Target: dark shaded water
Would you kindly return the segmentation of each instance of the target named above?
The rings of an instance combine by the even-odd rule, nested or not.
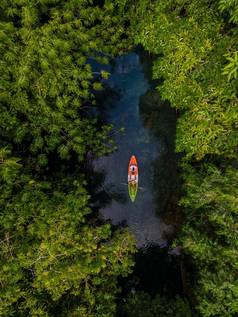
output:
[[[173,204],[176,194],[176,167],[174,151],[174,144],[176,117],[174,110],[160,100],[158,93],[152,89],[152,85],[147,78],[150,65],[141,62],[140,56],[135,53],[130,53],[114,60],[114,65],[110,67],[111,76],[106,82],[113,93],[104,100],[102,107],[99,111],[107,123],[112,123],[114,127],[114,136],[118,149],[110,155],[94,161],[94,170],[103,176],[103,182],[101,186],[109,199],[105,205],[100,210],[105,219],[111,219],[114,224],[122,223],[127,224],[136,237],[138,247],[143,247],[155,244],[164,244],[166,240],[166,235],[172,231],[172,226],[164,223],[167,210],[173,208]],[[136,155],[139,169],[139,188],[136,200],[133,204],[129,198],[127,184],[127,169],[131,155]],[[124,133],[119,132],[120,128],[124,128]]]

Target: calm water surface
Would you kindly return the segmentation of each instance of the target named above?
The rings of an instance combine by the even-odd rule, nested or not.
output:
[[[173,136],[175,125],[175,114],[169,107],[159,104],[157,93],[153,92],[144,72],[145,68],[140,61],[139,55],[135,53],[130,53],[114,60],[115,64],[110,69],[111,75],[107,83],[118,95],[106,98],[103,105],[104,116],[107,122],[114,124],[115,140],[118,148],[114,153],[94,161],[94,167],[96,171],[105,173],[103,188],[111,198],[110,203],[99,210],[105,219],[111,219],[114,225],[123,222],[127,224],[136,237],[138,248],[154,244],[160,244],[166,242],[165,233],[171,231],[171,226],[165,224],[161,216],[164,212],[173,187],[173,175],[174,163],[170,141]],[[134,203],[129,199],[127,184],[127,172],[130,155],[136,155],[139,169],[139,189]],[[122,127],[126,130],[122,133],[116,132]]]

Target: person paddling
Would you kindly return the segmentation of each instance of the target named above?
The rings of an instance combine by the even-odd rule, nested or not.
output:
[[[129,195],[133,203],[135,200],[138,188],[138,167],[136,158],[133,154],[133,156],[131,156],[128,168],[128,187]]]
[[[132,165],[130,168],[131,173],[128,175],[128,182],[134,185],[135,183],[136,185],[137,176],[138,172],[137,171],[137,167]]]

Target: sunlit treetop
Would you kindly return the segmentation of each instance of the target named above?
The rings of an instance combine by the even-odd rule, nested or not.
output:
[[[125,19],[120,13],[124,4],[119,2],[112,3],[107,1],[102,5],[95,5],[95,1],[71,1],[1,1],[0,8],[0,31],[1,45],[0,49],[1,59],[0,70],[1,74],[0,87],[1,117],[0,121],[1,133],[6,141],[18,145],[24,143],[34,155],[39,154],[37,164],[46,166],[49,152],[57,152],[61,158],[69,158],[72,153],[76,153],[81,161],[85,152],[89,150],[100,153],[107,151],[103,141],[106,131],[96,132],[94,124],[84,117],[85,112],[90,105],[94,104],[94,91],[102,89],[101,79],[109,77],[102,64],[101,75],[93,74],[89,59],[94,59],[103,64],[108,62],[109,58],[124,51],[128,46],[127,31],[124,27]]]

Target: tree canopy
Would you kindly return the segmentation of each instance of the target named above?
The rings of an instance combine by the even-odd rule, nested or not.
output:
[[[183,155],[181,166],[184,183],[184,196],[181,201],[185,217],[185,224],[178,240],[183,246],[185,253],[192,257],[196,270],[195,280],[194,284],[198,310],[202,316],[236,316],[238,312],[237,263],[237,222],[238,202],[237,179],[238,174],[237,155],[238,138],[237,61],[237,24],[238,20],[237,1],[207,1],[203,0],[181,1],[152,1],[142,0],[135,8],[136,22],[133,27],[135,43],[140,44],[156,56],[153,68],[153,78],[161,80],[158,89],[163,99],[168,101],[177,109],[178,117],[176,139],[176,150]],[[147,19],[143,19],[145,12],[147,12]]]
[[[121,1],[97,3],[91,0],[70,1],[52,0],[32,1],[24,0],[20,1],[13,0],[0,2],[1,74],[0,83],[0,105],[1,109],[0,128],[1,133],[0,162],[0,183],[1,195],[0,199],[1,275],[1,295],[0,312],[1,316],[113,316],[116,307],[115,299],[118,292],[117,278],[130,272],[133,264],[132,255],[135,250],[134,239],[127,230],[112,230],[109,224],[103,224],[89,207],[90,197],[86,189],[86,181],[83,171],[86,156],[90,151],[95,157],[110,152],[113,148],[108,137],[111,126],[99,126],[89,110],[96,105],[95,92],[103,88],[102,80],[109,76],[103,66],[111,57],[121,53],[130,46],[125,25],[126,17],[120,13],[125,4]],[[101,68],[99,74],[92,71],[91,60],[99,61]]]
[[[142,0],[138,1],[52,0],[2,0],[0,4],[0,111],[0,206],[1,290],[0,315],[5,316],[70,316],[91,317],[114,316],[116,311],[116,297],[119,291],[117,279],[130,273],[133,266],[132,255],[135,251],[135,241],[127,230],[115,229],[103,222],[90,209],[90,201],[84,169],[88,152],[95,157],[111,152],[114,147],[109,135],[112,126],[100,126],[93,114],[92,108],[97,106],[95,95],[97,91],[103,89],[103,81],[110,75],[103,66],[113,57],[127,51],[134,45],[141,45],[155,57],[153,68],[153,79],[158,80],[158,90],[163,100],[168,100],[178,113],[176,137],[176,151],[181,153],[181,171],[184,182],[183,188],[184,194],[180,202],[184,215],[184,224],[178,241],[183,247],[184,254],[190,257],[195,268],[193,288],[196,299],[197,313],[203,316],[236,316],[238,312],[237,256],[238,168],[237,152],[238,144],[238,53],[237,49],[238,21],[238,0],[232,0]],[[125,315],[149,316],[164,315],[189,316],[193,314],[186,300],[180,298],[168,300],[158,295],[153,298],[142,292],[129,296],[122,309]],[[98,62],[101,67],[99,72],[93,72],[92,61]]]

